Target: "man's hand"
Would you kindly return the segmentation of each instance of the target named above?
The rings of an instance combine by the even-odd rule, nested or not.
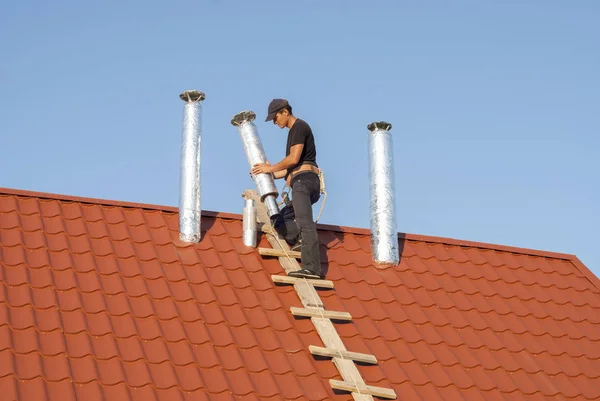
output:
[[[266,163],[262,163],[254,164],[252,169],[251,172],[252,174],[257,175],[263,173],[271,173],[274,171],[272,167],[268,162]]]

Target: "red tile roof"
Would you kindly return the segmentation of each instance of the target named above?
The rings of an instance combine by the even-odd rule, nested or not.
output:
[[[269,275],[283,273],[276,258],[262,258],[255,249],[243,247],[240,215],[204,212],[202,242],[192,246],[179,243],[177,209],[0,189],[0,392],[3,400],[247,400],[348,400],[349,394],[332,392],[328,379],[341,379],[331,359],[314,359],[307,346],[323,344],[310,320],[293,318],[288,308],[301,305],[292,286],[274,286]],[[575,256],[414,235],[400,235],[401,265],[380,270],[371,262],[369,230],[321,225],[319,233],[334,290],[318,291],[327,309],[350,312],[354,321],[335,325],[348,350],[376,355],[379,364],[357,366],[367,385],[392,388],[400,400],[483,400],[600,399],[600,282]],[[270,247],[263,237],[260,246]]]

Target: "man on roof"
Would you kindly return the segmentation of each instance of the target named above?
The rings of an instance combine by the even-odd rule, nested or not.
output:
[[[308,123],[292,114],[292,107],[286,99],[273,99],[268,106],[268,114],[265,121],[271,121],[282,129],[289,129],[286,147],[286,157],[279,162],[272,165],[268,163],[255,164],[251,170],[252,174],[271,173],[276,179],[285,178],[287,184],[291,189],[292,196],[291,205],[284,206],[274,224],[275,229],[284,237],[293,250],[301,250],[301,270],[288,273],[289,276],[316,279],[321,278],[321,272],[319,246],[316,225],[314,221],[312,207],[320,198],[320,184],[319,170],[316,160],[316,150],[313,133]]]

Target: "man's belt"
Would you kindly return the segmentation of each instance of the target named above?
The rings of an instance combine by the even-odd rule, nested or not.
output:
[[[291,183],[295,176],[301,173],[312,172],[318,175],[320,170],[319,169],[318,167],[311,165],[305,164],[300,167],[307,165],[311,168],[308,170],[300,170],[292,171],[289,176],[289,182]]]

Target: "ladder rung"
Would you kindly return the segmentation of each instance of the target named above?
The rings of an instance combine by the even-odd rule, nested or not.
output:
[[[296,251],[286,250],[288,251],[269,248],[265,248],[259,247],[258,250],[259,254],[263,256],[285,257],[288,256],[297,259],[301,257],[301,253]]]
[[[290,309],[292,314],[295,316],[316,317],[328,318],[335,320],[346,320],[348,321],[352,320],[351,314],[347,312],[331,311],[327,310],[318,308],[305,308],[291,307]]]
[[[300,280],[306,280],[306,282],[312,285],[317,288],[334,288],[334,283],[329,280],[311,279],[307,279],[301,278],[282,275],[271,275],[272,281],[276,283],[287,284],[294,284]]]
[[[329,381],[332,388],[339,390],[347,391],[356,393],[367,394],[379,397],[391,399],[395,399],[397,398],[396,394],[394,390],[380,387],[366,385],[358,387],[355,384],[333,379],[330,379]]]
[[[314,355],[329,357],[340,357],[360,362],[367,363],[377,364],[377,358],[373,355],[361,353],[346,351],[348,350],[338,350],[311,345],[309,347],[310,352]]]

